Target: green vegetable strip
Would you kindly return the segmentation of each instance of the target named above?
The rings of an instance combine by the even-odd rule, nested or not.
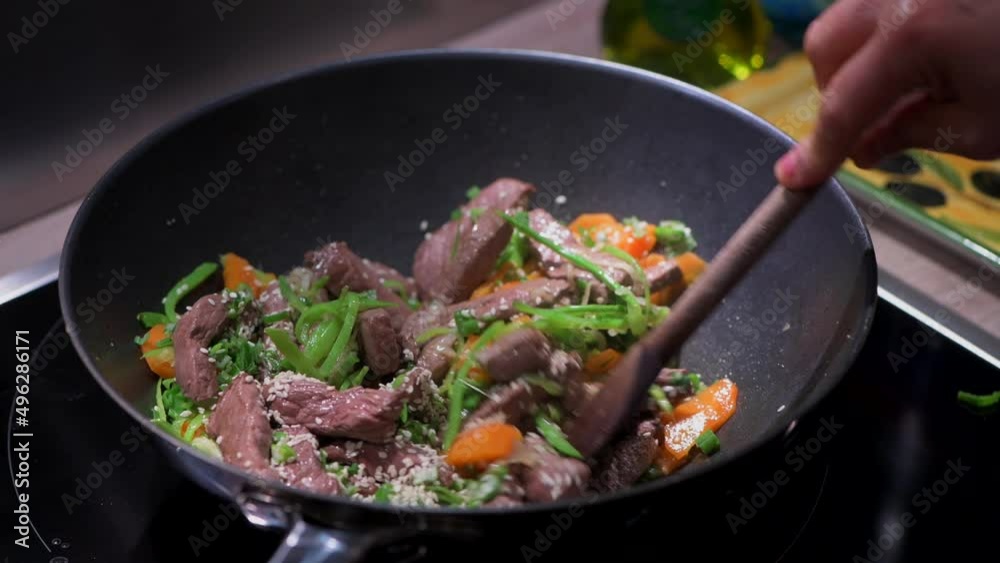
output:
[[[711,455],[719,451],[721,447],[721,442],[715,433],[709,429],[702,433],[695,441],[696,446],[704,453],[707,455]]]
[[[333,301],[313,305],[307,308],[300,316],[296,323],[295,330],[296,336],[301,340],[305,340],[305,335],[309,328],[321,320],[328,315],[343,315],[344,308],[346,304],[345,296],[350,295],[355,295],[359,302],[359,312],[377,308],[386,308],[395,306],[395,304],[387,302],[364,298],[358,294],[350,294],[350,293]]]
[[[308,289],[307,293],[310,298],[314,298],[321,289],[325,287],[329,280],[329,276],[322,276],[313,282]]]
[[[158,324],[166,324],[168,320],[167,316],[162,313],[152,312],[142,312],[137,315],[139,321],[143,324],[145,328],[151,328]]]
[[[218,264],[206,262],[198,266],[189,274],[183,278],[171,289],[163,300],[166,317],[169,322],[177,321],[178,315],[176,311],[177,305],[182,299],[198,286],[208,279],[218,268]]]
[[[285,276],[282,276],[278,278],[280,292],[282,296],[289,305],[300,313],[304,313],[309,306],[304,299],[294,292]]]
[[[649,390],[649,395],[654,399],[661,411],[668,414],[673,413],[673,406],[668,399],[663,389],[657,385],[652,385]]]
[[[991,394],[979,395],[963,391],[959,391],[957,396],[960,403],[979,409],[987,409],[996,406],[1000,403],[1000,390]]]
[[[290,311],[286,310],[267,315],[262,318],[262,321],[265,325],[274,324],[281,321],[290,319],[291,316]]]
[[[516,229],[552,250],[577,267],[590,273],[609,288],[618,297],[625,303],[633,333],[637,336],[644,334],[647,328],[642,315],[642,308],[635,296],[629,289],[611,279],[604,270],[589,260],[585,258],[567,250],[548,238],[542,235],[530,227],[505,213],[500,213],[501,217]]]
[[[297,372],[316,378],[320,378],[316,369],[298,347],[290,334],[282,330],[273,328],[268,328],[264,331],[272,340],[279,351]]]
[[[540,309],[517,302],[514,307],[519,311],[539,317],[543,321],[541,326],[556,329],[564,328],[604,330],[616,330],[623,331],[628,330],[630,326],[625,318],[610,316],[585,317],[563,314],[561,309]]]
[[[570,443],[560,427],[556,424],[541,414],[536,416],[536,426],[539,432],[556,451],[562,454],[579,459],[583,459],[582,454]]]
[[[339,335],[341,326],[338,318],[334,318],[320,324],[313,333],[306,345],[305,350],[305,354],[311,364],[316,365],[329,355]]]
[[[460,506],[465,504],[465,500],[457,493],[446,488],[440,485],[432,485],[427,487],[428,491],[435,493],[440,504],[448,506]]]
[[[460,383],[450,385],[448,389],[449,401],[449,409],[446,429],[443,441],[443,450],[449,450],[460,429],[462,421],[462,411],[464,394],[467,386],[462,384],[467,380],[468,373],[473,365],[473,360],[470,358],[464,362],[455,379],[455,383]]]
[[[633,256],[617,247],[610,245],[605,245],[602,249],[602,251],[612,255],[627,263],[633,269],[633,273],[637,281],[644,288],[644,296],[647,304],[651,302],[650,291],[650,286],[644,270],[641,265],[637,262]]]
[[[417,344],[421,345],[439,336],[450,334],[454,330],[444,327],[434,327],[436,328],[431,328],[418,335],[416,339]]]
[[[346,310],[340,332],[329,354],[320,368],[320,372],[336,384],[340,383],[345,375],[342,371],[351,366],[342,366],[341,357],[347,348],[348,342],[353,333],[355,324],[359,311],[359,297],[355,294],[349,294],[342,299],[347,299]]]

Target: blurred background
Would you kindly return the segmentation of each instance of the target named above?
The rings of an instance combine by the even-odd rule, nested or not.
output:
[[[0,160],[0,294],[24,282],[10,276],[39,265],[54,279],[54,263],[79,201],[117,159],[155,129],[207,103],[260,82],[317,65],[404,49],[482,47],[539,49],[607,59],[673,76],[710,90],[764,117],[798,140],[811,131],[818,104],[810,66],[800,51],[803,30],[833,0],[360,0],[253,3],[240,0],[208,0],[170,3],[64,0],[8,0],[0,4],[0,21],[6,40],[0,51],[4,82]],[[1000,166],[913,150],[886,160],[875,170],[859,170],[848,163],[839,177],[864,213],[875,205],[893,219],[870,221],[884,280],[898,280],[931,310],[985,264],[994,271],[1000,263]],[[945,305],[996,342],[1000,337],[1000,302],[994,277],[989,291]]]

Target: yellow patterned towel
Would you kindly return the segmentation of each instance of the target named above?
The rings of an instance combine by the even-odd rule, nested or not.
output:
[[[872,170],[863,170],[847,163],[839,177],[848,189],[866,199],[880,201],[911,218],[922,227],[936,234],[962,243],[973,242],[995,253],[1000,253],[1000,161],[980,162],[936,152],[910,151],[885,160]],[[783,58],[774,68],[760,72],[741,82],[735,82],[718,89],[716,93],[766,119],[794,138],[801,139],[813,129],[819,106],[819,97],[810,66],[804,55],[796,53]],[[939,140],[948,143],[946,131]]]

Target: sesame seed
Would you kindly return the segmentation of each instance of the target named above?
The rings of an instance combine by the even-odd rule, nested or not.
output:
[[[560,195],[555,198],[555,204],[558,205],[562,205],[566,203],[567,199],[565,195]]]

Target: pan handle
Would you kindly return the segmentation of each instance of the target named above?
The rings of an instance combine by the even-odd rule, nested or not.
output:
[[[372,535],[354,533],[331,529],[309,523],[297,515],[292,527],[268,563],[345,563],[361,561],[368,550],[375,543]]]

